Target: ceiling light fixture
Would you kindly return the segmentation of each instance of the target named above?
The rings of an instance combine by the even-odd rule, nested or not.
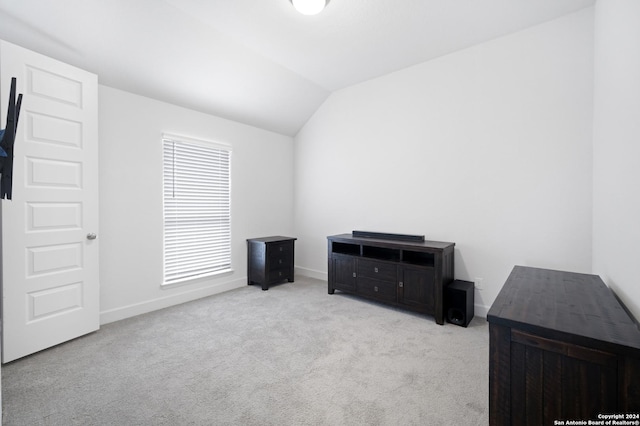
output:
[[[290,0],[293,5],[297,11],[305,15],[315,15],[321,12],[325,7],[328,4],[329,0]]]

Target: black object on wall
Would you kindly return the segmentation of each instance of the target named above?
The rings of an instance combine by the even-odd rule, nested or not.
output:
[[[8,110],[7,108],[7,117],[6,126],[4,130],[0,132],[0,199],[12,199],[12,194],[13,157],[13,150],[17,128],[22,99],[22,94],[18,94],[16,102],[16,86],[17,82],[15,76],[11,81]]]
[[[474,315],[474,283],[469,281],[455,280],[447,286],[445,292],[445,300],[446,316],[447,322],[461,326],[467,327]]]

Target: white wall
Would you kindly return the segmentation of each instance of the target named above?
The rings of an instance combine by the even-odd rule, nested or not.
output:
[[[293,142],[291,138],[110,88],[99,86],[100,160],[100,236],[101,323],[108,322],[211,294],[246,285],[246,238],[292,234],[293,226],[292,208],[293,186],[292,182]],[[232,273],[183,285],[162,288],[162,160],[161,137],[163,132],[229,143],[232,147]]]
[[[640,258],[640,30],[640,3],[636,0],[607,0],[597,2],[595,10],[595,95],[594,132],[594,186],[593,273],[600,275],[614,291],[636,318],[640,321],[640,276],[638,272],[638,262]]]
[[[585,272],[591,272],[592,186],[593,8],[589,8],[574,14],[333,93],[295,138],[294,216],[298,238],[297,266],[308,274],[327,277],[326,236],[356,229],[400,233],[425,234],[428,239],[455,242],[455,278],[470,280],[483,277],[485,289],[476,293],[476,313],[484,315],[515,264]]]

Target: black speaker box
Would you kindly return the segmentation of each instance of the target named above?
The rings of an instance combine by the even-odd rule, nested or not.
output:
[[[469,281],[455,280],[446,287],[445,296],[445,307],[446,318],[447,322],[461,326],[466,327],[474,316],[474,283]]]

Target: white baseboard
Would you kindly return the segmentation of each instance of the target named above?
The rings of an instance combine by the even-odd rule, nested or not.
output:
[[[488,313],[489,307],[488,307],[484,305],[480,305],[476,304],[475,306],[474,304],[474,316],[476,316],[486,318]]]
[[[246,284],[246,277],[242,277],[231,281],[193,290],[189,290],[154,299],[101,312],[100,315],[100,324],[102,325],[146,313],[217,294],[242,287]],[[295,266],[295,273],[304,276],[325,281],[329,280],[326,272]],[[476,304],[474,307],[474,316],[486,318],[489,307]]]
[[[189,290],[150,300],[105,311],[100,313],[100,324],[102,325],[161,309],[213,295],[239,288],[247,284],[246,276],[245,278],[236,279],[232,281],[216,284],[208,287]]]
[[[295,268],[294,272],[297,274],[308,277],[322,280],[327,281],[328,279],[328,273],[303,267],[295,266]]]

